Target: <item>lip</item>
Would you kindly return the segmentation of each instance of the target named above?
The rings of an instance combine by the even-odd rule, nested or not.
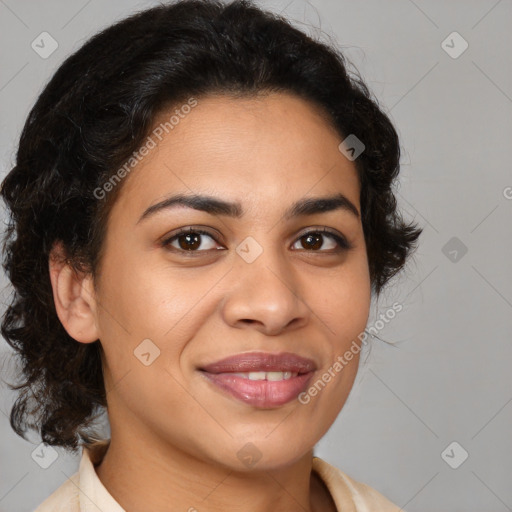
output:
[[[212,374],[241,372],[258,371],[288,371],[300,373],[306,373],[316,370],[316,365],[314,361],[308,358],[302,357],[296,354],[286,352],[278,353],[251,352],[234,355],[209,364],[200,369]]]
[[[277,354],[257,352],[252,352],[235,355],[207,365],[199,369],[204,377],[217,388],[240,401],[258,408],[275,408],[283,405],[295,399],[308,385],[316,369],[316,365],[313,360],[291,353],[281,353]],[[284,380],[275,381],[261,380],[251,380],[234,374],[259,371],[268,372],[272,371],[293,372],[299,374]]]

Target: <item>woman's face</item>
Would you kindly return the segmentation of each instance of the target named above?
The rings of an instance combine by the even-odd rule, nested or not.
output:
[[[312,448],[332,424],[346,400],[358,369],[358,352],[337,371],[332,369],[366,326],[370,303],[370,281],[360,211],[358,178],[354,164],[337,149],[342,139],[305,100],[286,94],[273,94],[257,99],[237,99],[221,96],[204,98],[163,137],[131,171],[110,216],[96,298],[95,323],[105,357],[104,370],[112,435],[130,442],[177,449],[205,461],[239,469],[255,464],[264,469],[292,463]],[[145,213],[147,209],[177,194],[185,197],[208,196],[209,200],[196,201],[196,208],[177,203]],[[212,367],[213,363],[238,355],[233,364]],[[336,196],[342,200],[323,206],[315,201]],[[173,112],[164,112],[156,124],[167,121]],[[344,237],[351,247],[346,249],[335,236]],[[185,227],[192,233],[174,236]],[[297,362],[290,354],[308,360]],[[332,378],[321,380],[326,371]]]

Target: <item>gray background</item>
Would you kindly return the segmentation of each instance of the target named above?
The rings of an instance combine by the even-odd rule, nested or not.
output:
[[[354,477],[374,487],[410,512],[442,511],[495,512],[512,511],[512,382],[510,377],[512,317],[512,175],[509,156],[512,134],[512,31],[512,4],[510,0],[411,1],[288,0],[259,2],[288,16],[301,28],[341,47],[360,71],[391,116],[400,134],[403,151],[401,180],[397,195],[407,218],[416,220],[425,228],[416,256],[403,274],[373,308],[373,320],[396,300],[405,308],[378,335],[396,344],[393,347],[375,339],[370,353],[365,351],[356,383],[339,418],[317,448],[317,454]],[[25,118],[42,87],[64,58],[95,32],[127,14],[155,4],[149,1],[49,0],[0,0],[0,107],[1,164],[3,177],[13,163],[16,140]],[[57,449],[58,459],[44,470],[30,456],[40,441],[32,433],[31,444],[14,435],[6,418],[15,395],[2,386],[0,409],[0,512],[29,512],[78,469],[78,460]],[[31,47],[31,42],[45,30],[59,43],[56,51],[44,60]],[[2,367],[2,378],[12,377],[12,364]],[[460,56],[463,41],[457,36],[446,37],[456,30],[469,46]],[[10,293],[3,275],[3,304]],[[8,345],[0,339],[2,355],[10,354]],[[470,455],[461,465],[463,449]]]

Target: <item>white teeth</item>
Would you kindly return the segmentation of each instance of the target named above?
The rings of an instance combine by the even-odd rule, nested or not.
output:
[[[251,380],[265,380],[266,376],[266,373],[264,372],[250,372],[248,375],[248,379]]]
[[[287,380],[298,375],[298,372],[291,372],[287,371],[285,372],[275,371],[267,372],[261,371],[259,372],[235,373],[232,374],[234,375],[251,380],[263,380],[274,381]]]

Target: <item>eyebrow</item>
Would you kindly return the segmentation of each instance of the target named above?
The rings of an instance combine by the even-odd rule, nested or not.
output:
[[[212,196],[191,194],[177,194],[169,197],[147,208],[139,219],[136,224],[163,210],[172,208],[178,206],[184,206],[193,209],[205,212],[212,215],[223,216],[228,216],[234,218],[241,218],[244,214],[243,208],[239,202],[228,202]],[[288,220],[296,217],[328,212],[338,210],[343,210],[352,213],[355,217],[359,219],[359,213],[357,207],[344,195],[338,192],[338,194],[324,197],[304,198],[294,203],[284,214],[284,218]]]

